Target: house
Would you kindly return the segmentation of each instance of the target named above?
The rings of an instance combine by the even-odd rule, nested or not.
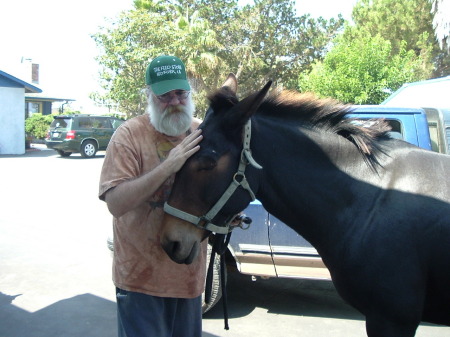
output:
[[[42,93],[41,89],[20,79],[0,70],[0,154],[21,154],[25,153],[25,95],[29,93]]]

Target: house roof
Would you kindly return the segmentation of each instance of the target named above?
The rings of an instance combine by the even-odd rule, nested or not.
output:
[[[24,87],[25,89],[25,93],[41,93],[42,89],[39,88],[16,77],[5,72],[1,70],[0,71],[0,87]]]
[[[380,104],[391,106],[412,107],[423,107],[446,108],[450,108],[450,76],[439,78],[429,80],[409,83],[404,84],[403,86],[392,94],[384,101]]]
[[[71,101],[75,101],[75,99],[58,97],[58,95],[46,95],[39,93],[29,93],[25,95],[25,99],[28,101],[41,101],[58,102]]]

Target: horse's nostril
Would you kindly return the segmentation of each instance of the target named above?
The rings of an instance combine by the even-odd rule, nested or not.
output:
[[[180,245],[181,244],[177,241],[166,241],[164,245],[163,243],[163,247],[166,253],[171,257],[175,254],[178,249]]]
[[[180,242],[178,241],[172,241],[170,244],[170,251],[171,251],[173,255],[175,255],[177,251],[178,251],[180,246]]]
[[[183,263],[178,256],[180,252],[181,243],[178,241],[174,241],[168,240],[161,244],[163,249],[170,258],[175,262],[179,263]]]

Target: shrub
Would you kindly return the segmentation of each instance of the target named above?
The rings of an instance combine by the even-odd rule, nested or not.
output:
[[[31,135],[37,139],[44,139],[46,135],[51,123],[53,120],[53,115],[43,115],[39,113],[34,113],[33,115],[25,120],[25,129],[26,133]]]

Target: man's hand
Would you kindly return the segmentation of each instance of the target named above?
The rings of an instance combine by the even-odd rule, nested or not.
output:
[[[171,173],[175,173],[179,171],[189,157],[190,157],[200,149],[199,143],[203,137],[201,134],[202,129],[198,129],[193,132],[189,135],[179,144],[169,152],[169,154],[164,163],[165,166],[169,169]]]

